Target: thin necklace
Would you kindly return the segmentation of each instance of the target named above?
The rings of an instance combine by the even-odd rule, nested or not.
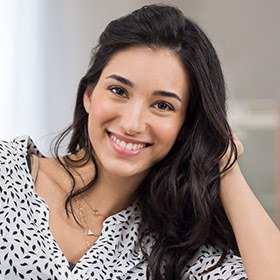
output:
[[[79,210],[81,219],[83,220],[83,224],[85,225],[85,228],[82,229],[85,241],[87,248],[90,248],[91,246],[90,242],[89,237],[98,237],[101,235],[101,231],[99,234],[94,233],[94,230],[88,225],[86,216],[83,210],[83,208],[77,197],[74,197],[74,200],[76,205]],[[82,196],[83,201],[89,206],[94,216],[105,216],[96,209],[92,209],[88,203],[87,203],[83,197]],[[72,183],[70,179],[69,180],[69,181],[71,189],[72,189]]]
[[[83,194],[81,194],[81,199],[85,202],[92,212],[95,217],[97,217],[101,216],[106,217],[104,214],[100,213],[98,209],[93,209],[90,204],[86,201]]]

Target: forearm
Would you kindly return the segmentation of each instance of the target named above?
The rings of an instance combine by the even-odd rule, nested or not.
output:
[[[225,211],[232,226],[235,234],[246,272],[248,276],[249,280],[280,280],[280,233],[278,229],[255,196],[248,185],[239,168],[238,163],[237,165],[221,179],[221,196]]]

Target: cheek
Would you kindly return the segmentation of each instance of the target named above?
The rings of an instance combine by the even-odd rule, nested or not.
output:
[[[90,109],[91,113],[90,119],[91,117],[92,121],[101,123],[112,118],[116,115],[116,107],[115,109],[113,105],[112,107],[112,103],[105,100],[101,98],[95,98],[92,100],[91,111]]]
[[[180,128],[179,124],[177,123],[165,121],[163,121],[155,127],[155,134],[156,134],[158,139],[161,143],[163,145],[167,148],[165,149],[171,149],[176,139],[177,139]]]
[[[153,130],[157,143],[157,148],[158,149],[154,150],[155,154],[155,160],[154,164],[155,164],[167,156],[167,155],[173,146],[177,137],[179,132],[179,127],[178,129],[177,123],[165,121],[158,123],[157,124]]]

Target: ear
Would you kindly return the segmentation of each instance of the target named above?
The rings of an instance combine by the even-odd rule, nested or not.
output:
[[[91,101],[92,93],[94,88],[92,84],[90,85],[88,85],[83,95],[83,104],[86,112],[89,113],[90,109]]]

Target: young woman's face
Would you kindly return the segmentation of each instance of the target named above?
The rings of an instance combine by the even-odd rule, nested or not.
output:
[[[172,147],[182,127],[185,118],[188,99],[189,86],[187,74],[178,58],[167,49],[153,50],[147,47],[132,47],[115,54],[103,71],[94,89],[89,86],[84,95],[84,106],[88,114],[88,128],[90,140],[97,157],[101,170],[108,172],[112,175],[124,177],[139,176],[144,176],[151,167],[165,157]]]

